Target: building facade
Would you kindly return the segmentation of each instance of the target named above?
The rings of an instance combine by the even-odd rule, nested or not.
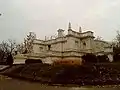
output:
[[[100,40],[95,40],[94,33],[91,31],[82,32],[82,31],[81,27],[80,27],[78,32],[74,31],[71,27],[71,25],[69,22],[68,30],[67,30],[68,32],[65,36],[64,31],[63,29],[59,29],[58,32],[58,33],[56,38],[52,38],[48,40],[47,39],[43,40],[37,39],[36,38],[33,40],[32,47],[32,52],[28,54],[26,54],[26,57],[33,58],[38,58],[43,60],[43,62],[50,63],[51,63],[55,60],[65,59],[69,60],[68,59],[76,60],[74,59],[81,60],[81,56],[82,56],[87,53],[93,53],[97,55],[101,54],[105,54],[109,55],[109,56],[112,62],[112,48],[110,44],[108,42]]]

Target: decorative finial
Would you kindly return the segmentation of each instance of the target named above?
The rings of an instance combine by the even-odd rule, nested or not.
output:
[[[71,23],[69,22],[68,30],[69,29],[71,29]]]
[[[45,35],[45,37],[45,42],[47,39]]]
[[[79,31],[81,34],[82,30],[81,27],[79,27]]]

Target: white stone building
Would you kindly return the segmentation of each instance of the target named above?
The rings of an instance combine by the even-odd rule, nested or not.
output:
[[[100,54],[105,54],[109,55],[110,59],[112,60],[111,56],[112,50],[112,48],[108,42],[99,40],[95,40],[94,33],[91,31],[82,32],[81,27],[80,27],[78,32],[77,32],[73,30],[72,31],[71,24],[69,23],[68,31],[67,35],[64,35],[64,31],[63,29],[59,29],[58,32],[58,36],[56,38],[52,38],[48,40],[44,39],[46,40],[34,39],[33,44],[33,48],[32,53],[27,54],[26,57],[29,58],[37,58],[41,59],[45,62],[53,62],[53,60],[66,59],[75,59],[73,60],[77,59],[81,60],[81,56],[85,54],[86,53],[93,53],[97,55]]]

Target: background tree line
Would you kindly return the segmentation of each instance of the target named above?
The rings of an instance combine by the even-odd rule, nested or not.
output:
[[[33,32],[29,32],[29,33],[24,40],[24,42],[22,43],[16,43],[16,40],[9,39],[5,41],[2,41],[0,44],[0,64],[13,64],[13,63],[14,57],[13,59],[14,55],[17,55],[19,53],[24,54],[32,52],[32,45],[33,41],[36,37],[36,36]]]
[[[8,41],[2,41],[0,44],[0,64],[9,64],[9,65],[13,64],[13,55],[15,51],[16,45],[16,41],[11,39],[6,40]]]
[[[9,65],[13,64],[14,60],[14,55],[17,55],[19,53],[17,52],[22,53],[23,53],[23,46],[24,48],[23,44],[19,44],[15,42],[17,41],[11,39],[7,39],[9,40],[3,41],[0,43],[0,64],[5,64]]]

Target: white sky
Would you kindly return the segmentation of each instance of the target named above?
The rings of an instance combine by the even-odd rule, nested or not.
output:
[[[71,22],[73,30],[78,31],[79,26],[81,26],[83,30],[83,31],[90,30],[94,31],[95,35],[103,37],[104,40],[111,40],[115,38],[117,29],[118,30],[120,30],[120,18],[119,20],[120,14],[120,0],[0,0],[0,11],[2,14],[2,16],[0,16],[0,41],[5,40],[9,38],[19,40],[17,41],[22,41],[26,34],[30,31],[32,31],[36,33],[38,38],[44,39],[45,36],[48,36],[53,35],[57,33],[57,29],[61,28],[66,30],[67,32],[68,23]]]

